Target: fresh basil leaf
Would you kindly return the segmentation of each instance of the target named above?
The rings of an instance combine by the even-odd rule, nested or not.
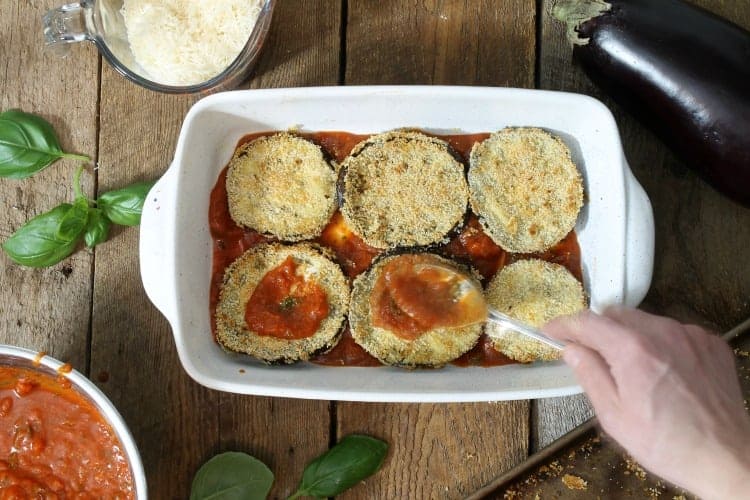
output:
[[[113,223],[126,226],[134,226],[139,225],[143,206],[146,197],[150,189],[154,185],[155,181],[147,181],[134,184],[119,190],[110,191],[99,196],[97,200],[97,205],[103,212],[106,217]]]
[[[84,241],[87,247],[91,248],[107,240],[109,233],[111,223],[98,208],[90,208],[89,211],[88,221],[84,235]]]
[[[57,237],[62,240],[69,241],[79,238],[86,228],[89,215],[89,204],[87,199],[79,196],[74,202],[71,208],[63,217],[58,228]]]
[[[58,233],[61,223],[69,211],[73,210],[73,205],[66,203],[33,218],[20,228],[9,238],[1,246],[11,259],[17,263],[31,267],[44,267],[58,263],[73,252],[78,242],[78,238],[71,239],[59,237]]]
[[[274,479],[274,475],[264,463],[249,455],[238,452],[225,452],[210,459],[199,469],[194,478],[191,488],[190,500],[264,500],[268,494]]]
[[[36,115],[25,113],[19,110],[8,110],[0,114],[0,177],[5,177],[18,179],[27,177],[45,168],[58,159],[67,157],[90,161],[87,156],[64,153],[61,149],[56,134],[50,123]]]
[[[347,435],[338,444],[309,464],[305,470],[297,491],[289,498],[295,498],[300,496],[329,497],[338,495],[376,472],[381,466],[388,450],[388,444],[372,437],[361,435]]]

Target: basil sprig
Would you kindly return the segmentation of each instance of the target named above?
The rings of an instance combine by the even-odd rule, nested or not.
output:
[[[194,478],[191,488],[190,500],[261,500],[265,499],[271,488],[275,476],[264,463],[253,457],[244,453],[234,452],[226,452],[213,457],[200,468]]]
[[[381,466],[388,450],[388,444],[372,437],[361,435],[347,435],[335,446],[309,464],[303,472],[303,476],[297,491],[290,496],[289,500],[304,496],[311,496],[320,498],[338,495],[376,472]],[[271,471],[260,461],[244,453],[228,452],[217,455],[204,464],[198,471],[192,483],[190,500],[264,500],[270,490],[274,477]]]
[[[290,500],[301,496],[311,496],[319,498],[331,497],[339,494],[353,486],[376,472],[381,466],[388,450],[388,444],[372,437],[361,435],[347,435],[338,444],[309,464],[303,472],[303,476],[297,491],[289,497]]]
[[[79,179],[83,170],[82,165],[77,171],[74,178],[74,189],[76,196],[72,204],[64,203],[53,209],[30,220],[3,243],[2,248],[11,259],[17,263],[31,267],[44,267],[56,264],[73,253],[82,239],[88,248],[92,248],[107,239],[112,222],[129,226],[139,224],[143,204],[148,191],[155,182],[141,182],[122,189],[105,193],[96,201],[87,199],[82,192]],[[115,214],[116,221],[110,220],[108,214]],[[103,197],[108,201],[101,206],[100,201]]]
[[[89,156],[72,154],[63,152],[54,130],[49,122],[36,115],[25,113],[19,110],[8,110],[0,114],[0,177],[20,179],[28,177],[45,168],[60,158],[70,158],[82,161],[89,161]]]

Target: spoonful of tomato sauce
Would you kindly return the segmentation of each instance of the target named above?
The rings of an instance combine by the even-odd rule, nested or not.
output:
[[[550,338],[537,329],[515,319],[489,306],[478,283],[461,270],[438,263],[417,261],[410,265],[401,265],[386,269],[384,284],[389,294],[393,306],[409,317],[416,326],[425,329],[440,327],[460,327],[488,321],[497,324],[501,328],[487,328],[486,333],[491,337],[501,336],[507,331],[514,331],[537,340],[559,350],[565,345]]]

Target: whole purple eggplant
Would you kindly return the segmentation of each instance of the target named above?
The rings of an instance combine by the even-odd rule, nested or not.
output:
[[[750,208],[750,33],[731,23],[702,9],[678,0],[559,0],[552,11],[555,17],[567,23],[569,36],[575,45],[574,58],[579,61],[590,78],[618,102],[656,132],[665,143],[689,166],[695,169],[716,189]]]

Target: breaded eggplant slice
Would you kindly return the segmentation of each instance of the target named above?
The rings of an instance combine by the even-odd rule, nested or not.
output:
[[[393,131],[371,137],[356,146],[342,164],[343,173],[341,210],[347,225],[369,245],[378,248],[390,248],[398,246],[424,246],[442,241],[451,230],[461,223],[467,210],[468,190],[463,166],[451,153],[449,146],[445,141],[416,132],[404,131]]]
[[[323,249],[307,244],[285,245],[273,243],[255,246],[236,259],[226,270],[216,310],[217,340],[225,349],[248,354],[268,363],[290,363],[308,359],[314,354],[324,352],[335,346],[341,335],[348,305],[350,291],[348,282],[341,269]],[[312,336],[299,339],[285,339],[267,335],[260,335],[249,329],[245,318],[246,306],[257,286],[267,273],[283,264],[290,255],[296,266],[295,274],[305,276],[305,280],[314,280],[325,292],[328,305],[328,313]]]
[[[571,158],[570,150],[559,138],[539,128],[505,128],[472,147],[468,177],[471,205],[489,236],[506,251],[517,253],[530,253],[544,251],[563,239],[574,227],[583,202],[583,185],[581,175]]]
[[[366,272],[358,276],[353,283],[349,319],[350,329],[354,340],[370,354],[385,364],[410,368],[425,367],[440,367],[457,358],[475,346],[482,332],[482,324],[457,327],[446,327],[436,328],[423,333],[413,340],[408,340],[387,329],[374,326],[370,299],[378,279],[389,262],[399,259],[407,265],[413,264],[408,258],[415,256],[423,257],[426,262],[455,268],[467,273],[466,269],[452,261],[429,253],[392,255],[379,260]],[[472,278],[477,286],[481,286],[476,278]]]
[[[285,241],[296,241],[314,238],[320,234],[336,209],[336,172],[326,159],[320,147],[301,137],[286,133],[279,133],[270,136],[260,137],[238,148],[229,164],[226,183],[230,215],[236,223]]]
[[[573,314],[585,308],[586,302],[584,291],[580,282],[563,266],[537,259],[519,260],[501,269],[490,282],[485,292],[488,304],[498,310],[529,325],[539,328],[555,317]],[[540,342],[514,331],[498,332],[497,336],[487,331],[493,343],[493,347],[511,358],[521,362],[530,362],[538,360],[553,360],[559,358],[559,351]],[[497,325],[487,322],[486,329],[498,329]]]

